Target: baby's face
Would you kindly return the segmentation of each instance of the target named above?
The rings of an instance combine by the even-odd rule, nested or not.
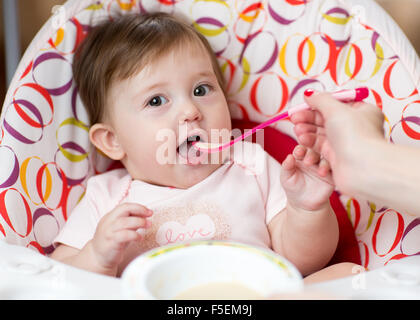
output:
[[[221,158],[197,153],[188,140],[196,140],[198,135],[201,141],[217,143],[230,141],[231,120],[226,99],[215,75],[209,55],[204,49],[197,45],[185,45],[164,55],[144,68],[132,78],[117,83],[112,86],[110,97],[110,124],[124,153],[121,160],[133,178],[153,184],[181,188],[188,188],[203,180],[219,167],[222,163]]]

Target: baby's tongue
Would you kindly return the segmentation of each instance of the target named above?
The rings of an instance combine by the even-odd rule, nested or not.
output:
[[[199,151],[194,148],[192,142],[194,141],[185,141],[184,143],[179,146],[179,150],[178,151],[181,157],[182,157],[189,160],[193,160],[200,156],[200,151]]]
[[[181,156],[186,159],[187,159],[188,155],[189,147],[190,149],[191,145],[188,141],[186,141],[180,145],[178,151],[180,155]]]

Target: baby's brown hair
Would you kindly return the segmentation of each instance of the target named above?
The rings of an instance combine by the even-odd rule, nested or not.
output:
[[[200,43],[209,54],[212,61],[214,71],[220,86],[224,91],[224,80],[215,55],[210,45],[204,36],[199,33],[190,25],[172,15],[161,13],[154,13],[150,14],[137,14],[123,15],[100,23],[92,28],[75,53],[73,64],[73,75],[80,96],[89,116],[90,126],[104,119],[107,95],[114,81],[127,79],[136,74],[145,66],[153,60],[186,43]]]

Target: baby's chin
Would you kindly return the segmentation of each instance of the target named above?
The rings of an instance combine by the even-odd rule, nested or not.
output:
[[[169,167],[159,167],[158,169],[154,168],[148,171],[149,175],[140,174],[136,176],[135,172],[129,172],[133,178],[157,186],[181,189],[188,189],[199,183],[208,177],[222,165],[221,163],[213,164],[201,164],[190,166],[192,165],[180,164],[179,163],[174,165],[163,165]]]
[[[186,189],[190,188],[199,183],[208,177],[223,164],[201,164],[193,167],[189,166],[185,166],[178,171],[174,180],[173,183],[170,183],[173,187],[181,189]]]

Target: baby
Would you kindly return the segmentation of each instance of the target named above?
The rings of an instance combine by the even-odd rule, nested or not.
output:
[[[223,78],[215,56],[207,40],[189,25],[174,17],[163,13],[142,15],[128,15],[104,22],[91,30],[75,56],[73,69],[80,96],[89,114],[91,125],[89,137],[96,148],[112,159],[120,161],[124,167],[89,178],[85,196],[76,207],[54,242],[55,248],[52,257],[68,264],[107,275],[119,276],[130,261],[140,254],[152,248],[168,244],[207,239],[235,241],[272,249],[294,263],[303,275],[309,275],[323,268],[334,254],[338,240],[338,224],[329,203],[329,197],[333,190],[328,164],[302,146],[298,146],[281,165],[256,144],[244,142],[213,158],[194,149],[191,142],[197,140],[214,143],[225,142],[230,139],[231,120],[223,84]]]

